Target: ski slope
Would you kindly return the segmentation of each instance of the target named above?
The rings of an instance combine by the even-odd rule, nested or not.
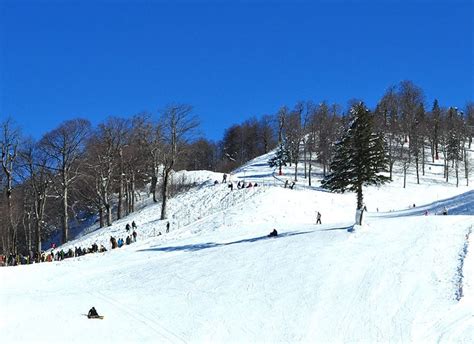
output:
[[[368,188],[364,194],[368,210],[363,226],[354,227],[355,194],[330,194],[317,186],[307,187],[301,171],[295,190],[282,188],[284,180],[292,178],[293,167],[287,167],[283,176],[275,176],[266,163],[268,156],[261,156],[229,175],[232,181],[259,182],[259,187],[230,191],[225,184],[214,185],[214,180],[221,180],[223,175],[202,171],[185,174],[199,182],[197,187],[170,200],[170,233],[164,232],[166,221],[159,221],[160,204],[150,205],[104,229],[93,228],[64,247],[89,246],[94,242],[110,247],[110,235],[126,237],[125,224],[134,220],[138,225],[138,242],[116,250],[53,262],[0,269],[0,343],[49,343],[57,341],[72,343],[284,343],[411,342],[471,343],[474,339],[473,255],[468,237],[474,225],[474,192],[472,187],[457,187],[443,182],[435,165],[418,186],[410,175],[407,189],[403,189],[399,175],[392,184],[377,188]],[[84,315],[93,305],[105,320],[89,320]],[[315,211],[322,212],[322,225],[315,225]],[[449,209],[450,216],[434,215],[445,207]],[[266,236],[275,227],[280,235],[272,239]],[[463,297],[457,301],[461,285]]]

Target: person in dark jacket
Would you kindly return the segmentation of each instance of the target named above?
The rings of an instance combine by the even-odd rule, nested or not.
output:
[[[274,228],[272,232],[269,232],[271,233],[267,236],[270,237],[274,237],[278,236],[277,230],[275,229]]]
[[[129,232],[131,227],[130,228],[130,224],[128,222],[126,225],[126,231]]]
[[[166,228],[166,233],[169,233],[170,225],[169,221],[168,223],[167,221]]]
[[[115,238],[111,236],[110,241],[112,246],[112,250],[113,249],[117,248],[117,242]]]
[[[90,320],[90,318],[95,318],[99,317],[99,316],[95,308],[96,307],[92,307],[89,311],[87,316]]]
[[[132,228],[135,229],[137,228],[137,226],[135,222],[136,221],[132,221]]]

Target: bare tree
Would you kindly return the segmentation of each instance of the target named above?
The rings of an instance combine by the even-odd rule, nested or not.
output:
[[[12,210],[13,175],[15,171],[20,135],[19,129],[15,127],[11,119],[6,119],[1,125],[2,131],[0,139],[1,152],[2,156],[2,167],[5,177],[6,186],[5,187],[5,195],[7,203],[6,236],[3,241],[5,246],[4,251],[17,253],[17,228],[14,224]]]
[[[471,149],[472,140],[474,136],[474,102],[468,102],[466,105],[465,114],[466,118],[467,134],[466,132],[468,139],[468,148]]]
[[[419,129],[420,125],[420,122],[417,115],[420,111],[420,107],[422,107],[424,102],[424,95],[422,89],[414,84],[413,82],[405,80],[400,83],[398,96],[400,107],[402,122],[402,126],[405,135],[410,147],[408,151],[409,155],[413,154],[415,159],[416,172],[417,176],[417,183],[419,183],[419,153],[422,146]],[[410,158],[407,160],[411,160],[411,156]]]
[[[390,86],[377,106],[375,112],[377,120],[377,126],[384,134],[386,140],[388,163],[389,161],[389,172],[390,178],[392,181],[393,171],[393,167],[397,159],[397,153],[404,142],[399,119],[399,111],[398,96],[396,92],[395,86]]]
[[[287,117],[286,143],[290,154],[290,162],[293,162],[295,165],[295,171],[294,180],[297,181],[298,175],[298,166],[300,155],[300,148],[304,133],[301,120],[301,115],[303,111],[304,107],[303,103],[298,103],[295,108]]]
[[[41,252],[42,239],[44,223],[46,204],[52,176],[48,166],[48,157],[40,148],[37,142],[28,139],[23,146],[20,152],[20,156],[23,172],[24,170],[23,181],[29,189],[30,196],[32,200],[32,208],[34,228],[36,240],[36,251],[39,255]]]
[[[272,124],[273,120],[273,116],[269,115],[265,115],[261,117],[258,123],[259,128],[258,132],[259,134],[259,138],[263,147],[263,154],[265,154],[275,147],[276,144],[275,135]]]
[[[170,105],[165,108],[161,116],[161,121],[163,130],[164,144],[162,163],[163,163],[161,196],[162,200],[161,215],[162,220],[167,218],[167,207],[168,189],[170,181],[170,175],[175,165],[185,152],[186,145],[192,137],[199,124],[198,118],[192,115],[192,106],[183,104]]]
[[[67,242],[69,238],[68,207],[68,200],[70,188],[78,177],[79,160],[83,155],[85,143],[90,129],[90,122],[84,119],[73,119],[65,122],[55,129],[44,135],[41,140],[41,144],[45,152],[53,162],[51,168],[59,174],[60,178],[62,205],[62,243]]]

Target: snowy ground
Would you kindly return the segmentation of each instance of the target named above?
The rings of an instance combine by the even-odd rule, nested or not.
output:
[[[221,180],[221,175],[207,172],[193,172],[199,187],[170,200],[171,233],[164,232],[166,222],[159,220],[159,205],[151,205],[105,229],[92,231],[66,246],[90,246],[93,242],[102,243],[108,248],[110,235],[125,236],[125,223],[135,220],[139,227],[139,242],[117,250],[54,262],[0,269],[0,343],[49,343],[57,341],[72,343],[191,343],[360,342],[473,342],[474,338],[474,259],[466,238],[474,226],[474,191],[472,187],[456,187],[443,183],[435,165],[418,186],[411,174],[407,188],[403,189],[400,177],[396,177],[394,183],[380,188],[369,188],[364,195],[369,210],[365,224],[351,232],[356,198],[353,194],[332,194],[315,187],[306,187],[302,172],[294,190],[282,188],[282,181],[292,178],[293,167],[286,168],[284,175],[276,179],[265,163],[268,157],[263,156],[254,160],[229,177],[233,180],[258,181],[260,187],[231,191],[224,184],[212,185],[215,179]],[[84,315],[93,305],[105,320],[89,320]],[[316,210],[322,213],[323,225],[314,225]],[[445,206],[449,208],[450,216],[434,216]],[[281,234],[276,238],[265,237],[275,227]],[[464,296],[457,302],[460,286]],[[461,263],[464,277],[460,275]]]

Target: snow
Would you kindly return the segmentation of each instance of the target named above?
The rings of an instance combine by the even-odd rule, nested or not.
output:
[[[270,154],[253,160],[230,175],[232,181],[256,182],[261,186],[230,191],[225,184],[214,185],[214,180],[222,181],[222,174],[205,171],[176,173],[175,179],[185,176],[196,183],[196,187],[170,200],[170,219],[159,221],[160,205],[144,201],[148,206],[104,229],[90,230],[64,247],[87,247],[96,242],[109,248],[109,236],[126,237],[125,224],[134,221],[138,224],[138,242],[115,250],[56,262],[0,268],[0,343],[48,343],[59,341],[74,343],[189,343],[362,342],[417,342],[468,343],[474,340],[473,306],[474,294],[472,236],[466,237],[474,225],[474,191],[472,187],[456,187],[443,181],[439,165],[432,165],[418,186],[411,174],[407,188],[402,189],[402,176],[397,172],[393,184],[365,189],[364,196],[368,208],[363,225],[354,227],[355,194],[331,194],[317,187],[306,187],[301,164],[299,180],[294,190],[282,188],[284,181],[292,178],[293,167],[286,167],[283,176],[276,176],[266,163]],[[457,302],[456,294],[460,277],[458,270],[466,246],[462,270],[463,297]],[[105,320],[90,320],[83,316],[93,305]],[[449,216],[435,216],[445,205],[449,210]],[[315,225],[316,210],[322,213],[322,225]],[[272,239],[266,236],[275,227],[280,235]],[[166,221],[171,223],[170,233],[165,233]]]

